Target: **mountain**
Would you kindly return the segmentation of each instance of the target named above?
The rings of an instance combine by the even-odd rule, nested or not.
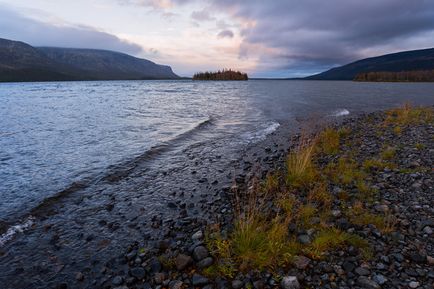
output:
[[[353,80],[359,73],[378,72],[391,72],[414,71],[425,71],[434,69],[434,48],[428,49],[407,51],[369,58],[363,59],[343,66],[337,67],[321,73],[304,78],[310,80]]]
[[[0,39],[0,82],[15,81],[54,81],[77,80],[128,80],[151,79],[175,79],[179,78],[172,70],[170,66],[158,65],[151,61],[134,57],[129,55],[117,52],[104,50],[63,48],[43,47],[34,47],[22,42]]]

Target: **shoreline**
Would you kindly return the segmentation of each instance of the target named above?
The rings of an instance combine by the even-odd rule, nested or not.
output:
[[[248,146],[237,160],[231,160],[230,171],[222,172],[221,177],[214,180],[212,176],[205,176],[206,179],[197,177],[199,182],[197,187],[213,193],[213,195],[200,198],[194,207],[187,203],[183,193],[177,197],[178,201],[164,203],[167,211],[171,211],[170,215],[179,216],[171,218],[162,219],[158,217],[153,218],[149,224],[153,228],[155,233],[146,233],[139,239],[127,246],[123,253],[109,261],[102,266],[95,264],[98,268],[98,272],[84,268],[80,271],[63,271],[69,278],[60,278],[54,277],[48,287],[59,288],[84,288],[88,286],[102,288],[154,288],[159,286],[173,288],[189,287],[193,285],[197,287],[217,286],[218,288],[227,287],[240,288],[246,286],[252,286],[256,288],[266,288],[278,286],[281,280],[274,280],[271,275],[259,278],[255,272],[235,276],[232,280],[220,278],[213,279],[202,272],[216,261],[215,256],[210,252],[206,241],[208,228],[218,224],[226,232],[231,232],[233,219],[231,200],[231,192],[234,182],[240,190],[245,190],[254,175],[264,178],[268,172],[273,171],[283,166],[288,149],[296,146],[299,136],[296,129],[288,124],[281,124],[281,126],[264,140]],[[353,125],[358,124],[370,117],[380,116],[383,112],[363,113],[337,119],[333,126]],[[314,270],[317,265],[323,266],[322,261],[310,260],[306,268],[286,271],[282,271],[282,276],[296,276],[301,283],[305,285],[309,282],[299,276],[300,272],[307,270],[315,276],[320,276]],[[197,247],[205,248],[208,252],[202,251],[207,256],[201,259],[193,257]],[[192,214],[196,209],[200,214]],[[48,284],[40,284],[41,289]],[[191,275],[192,270],[197,273]]]
[[[150,253],[141,252],[139,243],[128,247],[125,259],[131,268],[126,277],[115,276],[112,282],[134,286],[134,276],[143,269],[142,283],[145,289],[161,286],[172,288],[195,287],[216,288],[272,288],[278,286],[289,289],[316,286],[350,286],[347,288],[395,288],[399,287],[422,288],[430,288],[434,283],[432,239],[434,220],[433,208],[429,206],[433,199],[428,190],[433,188],[432,170],[427,169],[416,172],[418,168],[405,157],[397,157],[396,163],[410,167],[398,169],[386,166],[375,168],[373,187],[378,194],[373,201],[366,201],[366,213],[374,219],[355,225],[341,217],[344,213],[341,208],[333,211],[333,217],[339,228],[366,239],[369,248],[366,252],[354,246],[333,248],[323,258],[307,257],[302,255],[294,256],[289,267],[279,266],[271,271],[265,268],[261,270],[237,270],[225,276],[222,271],[213,272],[223,259],[212,245],[213,228],[217,227],[224,241],[234,229],[231,218],[214,222],[195,230],[189,230],[190,238],[173,244],[169,239],[164,240]],[[243,155],[241,159],[244,174],[235,177],[233,186],[226,189],[226,203],[230,202],[230,192],[234,187],[241,192],[248,190],[248,186],[255,175],[262,179],[270,172],[283,167],[287,150],[294,150],[300,138],[299,134],[289,135],[283,126],[281,130],[275,131],[264,141],[248,149],[247,154],[251,154],[250,158]],[[377,131],[370,131],[374,122],[381,124],[386,119],[384,111],[348,117],[331,125],[336,128],[349,127],[356,134],[361,133],[361,148],[368,150],[362,154],[372,154],[372,150],[379,150],[369,138],[377,138],[383,141],[385,137]],[[391,173],[399,180],[403,175],[416,181],[404,189],[416,189],[418,195],[428,198],[418,197],[419,204],[404,204],[386,189],[395,187],[393,182],[388,184]],[[428,138],[433,129],[432,123],[406,127],[412,136],[417,135],[416,141],[424,140],[424,144],[416,143],[414,147],[401,147],[396,150],[434,152],[433,140]],[[392,132],[385,138],[394,145],[403,145],[396,138],[409,142],[415,141],[402,133]],[[392,223],[381,221],[374,214],[396,217]],[[413,193],[402,192],[404,187],[397,187],[397,191],[406,199],[416,197]],[[313,239],[315,233],[302,231],[297,240],[302,236]],[[409,226],[415,219],[418,223],[416,234]],[[418,174],[425,174],[425,181],[420,184]],[[251,157],[255,157],[260,167],[256,169]],[[430,159],[417,160],[426,164],[432,163]],[[416,217],[410,211],[423,213]],[[408,239],[416,239],[416,244]],[[380,179],[386,182],[378,183]],[[223,211],[228,207],[223,205]],[[285,142],[289,146],[284,148]],[[230,209],[226,212],[234,212]]]

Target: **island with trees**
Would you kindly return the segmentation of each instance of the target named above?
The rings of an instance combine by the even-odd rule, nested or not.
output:
[[[204,80],[223,81],[243,81],[248,80],[248,75],[245,73],[239,71],[235,71],[230,69],[223,69],[223,70],[215,72],[201,72],[194,74],[193,79],[194,80]]]

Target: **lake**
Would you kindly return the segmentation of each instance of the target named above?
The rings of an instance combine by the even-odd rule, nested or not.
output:
[[[369,83],[326,81],[252,80],[244,82],[197,82],[183,80],[179,81],[117,81],[83,82],[17,83],[0,84],[0,198],[0,220],[12,222],[24,216],[44,200],[69,187],[75,182],[86,180],[94,182],[128,168],[151,157],[160,159],[159,166],[173,168],[183,162],[177,153],[164,153],[174,146],[178,152],[201,147],[199,158],[206,158],[213,154],[233,159],[242,147],[262,139],[278,127],[280,123],[293,121],[314,115],[325,116],[337,116],[366,112],[397,106],[407,101],[416,104],[434,104],[434,84],[424,83]]]

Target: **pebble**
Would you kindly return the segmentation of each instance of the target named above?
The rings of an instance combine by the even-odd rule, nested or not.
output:
[[[357,284],[363,288],[370,289],[378,289],[382,287],[374,281],[370,279],[365,276],[360,276],[357,280]]]
[[[83,281],[84,279],[84,275],[80,272],[78,272],[75,277],[77,281],[78,280],[79,281]]]
[[[302,244],[309,244],[311,241],[309,236],[307,235],[299,235],[297,238],[298,242],[300,242]]]
[[[311,261],[310,259],[304,256],[296,256],[294,259],[294,264],[298,269],[303,270],[308,266]]]
[[[200,261],[207,257],[208,257],[209,253],[207,249],[203,246],[197,246],[193,251],[193,257],[196,261]]]
[[[116,286],[121,285],[123,282],[124,281],[122,277],[120,276],[115,276],[112,280],[112,284]]]
[[[192,235],[192,239],[195,240],[199,240],[203,239],[203,235],[204,236],[202,231],[200,230],[198,231]]]
[[[233,289],[239,289],[243,287],[244,283],[243,281],[237,280],[233,280],[231,284]]]
[[[296,276],[286,276],[285,278],[284,276],[281,282],[281,287],[284,289],[299,289],[300,287],[299,281],[298,280]]]
[[[144,278],[146,274],[146,270],[145,272],[144,268],[140,267],[135,267],[130,270],[131,275],[135,277],[140,280]]]
[[[420,283],[415,281],[413,281],[409,283],[409,287],[414,289],[419,287],[420,285]]]
[[[192,278],[192,282],[193,286],[203,286],[208,284],[209,283],[209,279],[199,274],[194,274]]]
[[[193,260],[190,256],[183,254],[179,254],[175,260],[175,264],[178,271],[181,271],[187,268],[193,261]]]

